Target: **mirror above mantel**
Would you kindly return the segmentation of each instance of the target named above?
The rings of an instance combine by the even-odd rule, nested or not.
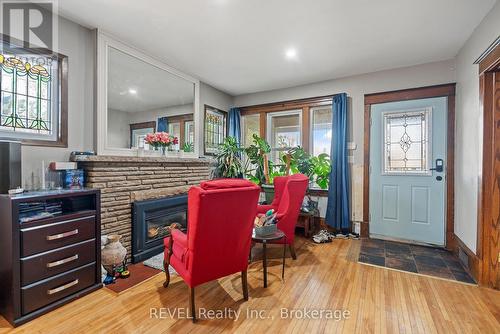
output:
[[[163,155],[160,150],[147,143],[146,138],[148,134],[159,132],[167,132],[178,139],[176,144],[171,144],[166,156],[177,157],[198,157],[200,139],[196,137],[200,125],[197,121],[199,117],[199,81],[103,33],[98,31],[97,66],[97,154],[104,155],[151,156],[156,157]]]

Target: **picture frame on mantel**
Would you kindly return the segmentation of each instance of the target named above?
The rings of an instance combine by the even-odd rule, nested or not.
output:
[[[196,158],[200,156],[200,150],[203,140],[201,133],[201,128],[203,120],[203,115],[200,111],[200,81],[152,57],[133,47],[128,45],[107,33],[100,30],[95,30],[97,44],[96,67],[96,150],[98,155],[125,156],[139,156],[139,149],[132,147],[125,148],[111,147],[108,144],[108,92],[109,50],[112,48],[128,55],[184,80],[193,84],[194,95],[193,108],[193,114],[195,133],[194,152],[186,153],[180,155],[176,155],[179,159],[186,158]],[[151,151],[144,155],[156,158],[160,157],[159,151]]]

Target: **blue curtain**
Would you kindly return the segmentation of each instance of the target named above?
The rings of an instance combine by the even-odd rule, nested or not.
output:
[[[168,126],[168,124],[167,117],[159,117],[157,121],[157,132],[167,132]]]
[[[345,233],[349,232],[350,226],[349,199],[349,173],[347,157],[347,93],[343,93],[334,95],[332,103],[332,132],[331,155],[332,169],[329,180],[329,185],[327,209],[325,218],[328,225],[339,231]]]
[[[240,109],[234,107],[229,110],[228,119],[228,136],[232,136],[232,137],[236,138],[237,143],[240,144],[241,140],[241,124],[240,126],[241,116]]]

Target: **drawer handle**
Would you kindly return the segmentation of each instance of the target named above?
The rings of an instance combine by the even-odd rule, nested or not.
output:
[[[58,234],[47,236],[46,238],[48,241],[55,240],[67,237],[78,234],[79,232],[79,230],[77,229],[74,230]]]
[[[73,281],[68,283],[53,289],[47,290],[47,293],[50,295],[63,291],[69,288],[78,284],[80,280],[76,279]]]
[[[67,258],[52,262],[48,263],[47,262],[47,267],[50,268],[58,266],[69,262],[77,260],[79,257],[79,255],[77,254],[74,255]]]

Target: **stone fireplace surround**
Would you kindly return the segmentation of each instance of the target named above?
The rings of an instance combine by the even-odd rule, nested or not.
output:
[[[101,223],[102,235],[113,234],[122,234],[121,242],[127,250],[129,262],[131,257],[132,212],[133,202],[171,196],[186,193],[190,187],[210,178],[212,160],[200,158],[168,158],[109,156],[74,156],[71,160],[78,162],[78,166],[85,171],[85,187],[101,189]]]

